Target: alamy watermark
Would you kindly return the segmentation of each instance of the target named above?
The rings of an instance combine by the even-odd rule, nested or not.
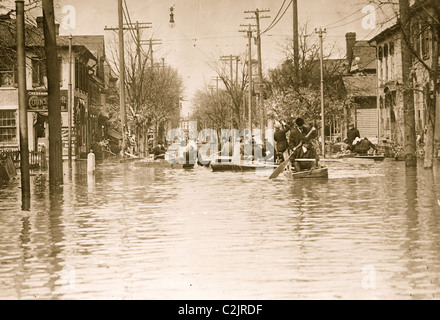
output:
[[[166,135],[166,139],[169,144],[166,154],[166,160],[171,164],[179,163],[184,164],[186,163],[193,164],[198,160],[201,164],[208,164],[214,155],[221,162],[230,162],[239,164],[243,161],[258,161],[262,163],[273,163],[275,159],[274,137],[274,130],[270,128],[265,131],[264,139],[260,129],[253,129],[251,136],[251,131],[247,129],[240,130],[236,129],[221,129],[220,133],[216,130],[207,128],[198,132],[197,127],[197,121],[190,121],[187,131],[181,128],[177,128],[169,130]],[[190,152],[193,151],[195,156],[187,158],[184,156],[184,152]]]
[[[365,6],[362,9],[362,13],[366,14],[366,16],[364,16],[361,23],[363,28],[367,30],[370,29],[372,30],[376,28],[376,10],[374,6],[370,4]]]
[[[73,266],[69,265],[67,265],[62,268],[61,275],[61,283],[63,290],[67,291],[68,290],[74,290],[76,287],[76,270]]]
[[[61,25],[63,29],[70,30],[68,29],[74,30],[76,27],[76,10],[74,6],[70,5],[66,5],[62,7],[62,14],[64,15],[61,22]]]
[[[363,272],[364,276],[362,279],[362,288],[366,290],[372,290],[376,289],[376,271],[373,265],[364,265],[362,268],[362,274]]]

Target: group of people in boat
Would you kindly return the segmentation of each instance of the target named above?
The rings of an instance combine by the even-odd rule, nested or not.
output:
[[[291,165],[298,171],[309,170],[319,168],[319,156],[317,151],[319,147],[317,140],[318,132],[314,126],[308,126],[305,122],[303,118],[296,118],[293,124],[289,125],[284,121],[279,122],[275,127],[274,137],[276,153],[276,162],[280,163],[290,158]],[[366,137],[361,140],[359,130],[351,123],[345,141],[347,151],[359,154],[366,154],[371,149],[377,152],[377,147]]]
[[[290,159],[292,165],[296,171],[309,170],[314,169],[319,167],[319,157],[317,151],[317,142],[318,132],[314,126],[311,127],[306,124],[303,118],[297,118],[293,124],[289,126],[284,120],[275,126],[274,138],[276,151],[276,161],[280,163],[288,159]],[[287,137],[289,132],[290,132],[289,137]]]

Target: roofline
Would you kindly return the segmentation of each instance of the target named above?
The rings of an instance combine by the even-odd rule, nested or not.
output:
[[[387,38],[390,34],[394,34],[396,31],[400,30],[400,26],[401,26],[399,19],[395,24],[385,29],[375,36],[369,40],[368,41],[371,45],[373,42],[377,42],[381,39]]]

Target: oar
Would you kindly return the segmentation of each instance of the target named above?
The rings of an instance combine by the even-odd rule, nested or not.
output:
[[[293,151],[288,158],[276,168],[270,176],[269,179],[272,179],[278,177],[279,174],[284,171],[285,167],[287,166],[290,161],[290,159],[294,153]],[[301,146],[302,142],[300,142],[297,147],[294,148],[294,150]]]

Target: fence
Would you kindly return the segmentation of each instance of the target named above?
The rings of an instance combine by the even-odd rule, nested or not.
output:
[[[31,170],[41,169],[43,170],[47,169],[47,163],[46,154],[45,150],[42,150],[38,151],[29,151],[29,166]],[[17,169],[20,167],[20,151],[18,150],[0,150],[0,157],[1,159],[5,158],[6,159],[9,155]]]

